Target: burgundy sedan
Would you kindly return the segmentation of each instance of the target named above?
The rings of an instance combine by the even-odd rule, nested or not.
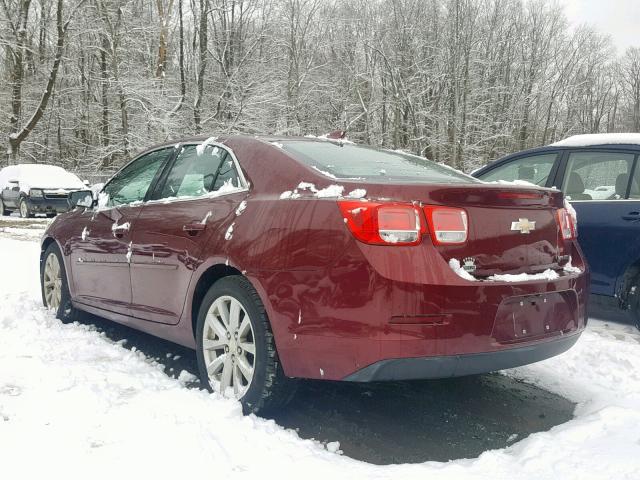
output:
[[[141,154],[108,181],[95,202],[89,192],[75,192],[70,200],[74,209],[55,218],[42,240],[41,271],[43,302],[63,320],[72,320],[78,310],[89,312],[195,349],[203,384],[213,391],[240,399],[247,412],[284,404],[292,393],[297,378],[355,381],[420,379],[470,375],[518,366],[554,356],[572,347],[585,327],[588,277],[572,219],[558,190],[486,183],[412,155],[334,140],[310,138],[229,136],[216,139],[194,139],[154,147]]]

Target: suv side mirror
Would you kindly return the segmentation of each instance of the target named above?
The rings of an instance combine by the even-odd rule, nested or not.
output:
[[[89,190],[82,190],[78,191],[70,192],[68,199],[69,209],[72,209],[76,207],[92,208],[94,206],[94,202],[92,192]]]

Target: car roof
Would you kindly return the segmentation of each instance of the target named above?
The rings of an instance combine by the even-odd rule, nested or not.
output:
[[[598,133],[594,134],[586,134],[574,135],[554,143],[550,146],[583,147],[610,145],[636,145],[640,146],[640,133]]]
[[[153,145],[135,154],[133,158],[137,157],[157,149],[173,147],[185,143],[200,143],[213,138],[216,142],[224,144],[227,140],[252,141],[272,142],[289,141],[328,142],[339,143],[343,140],[310,135],[306,136],[272,135],[257,135],[235,134],[221,134],[219,135],[201,135],[177,138]]]

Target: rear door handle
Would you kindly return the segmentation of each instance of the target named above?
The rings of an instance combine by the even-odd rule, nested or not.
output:
[[[205,230],[207,225],[202,223],[198,222],[197,223],[193,223],[184,225],[182,230],[186,232],[190,235],[195,235]]]
[[[630,212],[626,215],[623,215],[622,218],[623,220],[628,221],[640,221],[640,212],[636,211],[632,211],[634,212]]]

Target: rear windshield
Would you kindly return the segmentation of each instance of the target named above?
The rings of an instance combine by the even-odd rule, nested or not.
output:
[[[282,142],[283,149],[304,163],[330,176],[341,179],[369,180],[378,182],[435,183],[480,183],[477,180],[460,172],[419,157],[398,152],[351,144],[341,144],[336,142],[296,141]]]

